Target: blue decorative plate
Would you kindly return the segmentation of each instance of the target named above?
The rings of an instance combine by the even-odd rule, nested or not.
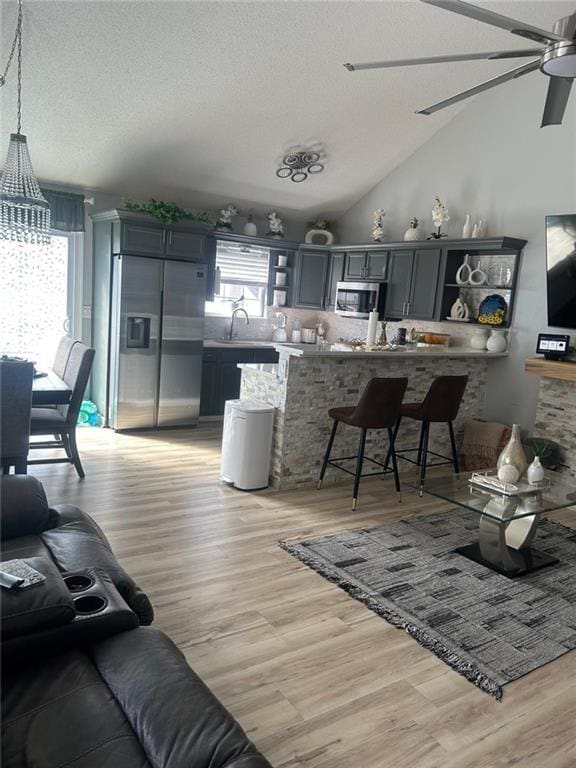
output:
[[[505,324],[508,307],[506,300],[501,295],[493,294],[485,298],[481,303],[479,307],[478,322],[483,324],[495,326],[500,326]]]

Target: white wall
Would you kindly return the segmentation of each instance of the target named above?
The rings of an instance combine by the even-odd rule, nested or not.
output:
[[[427,234],[432,231],[430,212],[434,197],[438,194],[450,209],[449,236],[460,237],[465,213],[488,220],[488,234],[514,236],[528,240],[523,256],[510,348],[510,358],[492,364],[488,390],[488,418],[519,423],[529,430],[533,427],[538,391],[538,379],[524,373],[524,359],[534,353],[537,333],[546,329],[545,259],[545,214],[576,212],[576,91],[573,95],[562,127],[539,128],[548,79],[538,74],[533,74],[478,97],[430,140],[384,179],[339,220],[338,229],[342,242],[361,242],[369,240],[372,210],[382,207],[387,213],[385,224],[386,239],[401,240],[412,215],[420,218]],[[435,119],[415,115],[413,119]]]

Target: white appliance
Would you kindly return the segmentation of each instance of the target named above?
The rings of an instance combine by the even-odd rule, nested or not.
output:
[[[246,400],[228,400],[225,404],[220,479],[242,490],[254,490],[268,487],[274,413],[274,408],[264,403]]]

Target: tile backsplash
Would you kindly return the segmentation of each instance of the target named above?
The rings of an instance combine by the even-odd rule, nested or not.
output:
[[[368,321],[366,320],[343,317],[332,312],[314,310],[283,308],[267,308],[267,318],[251,318],[247,326],[242,316],[235,321],[235,337],[241,339],[270,340],[272,336],[274,315],[279,311],[283,311],[287,318],[287,331],[289,340],[295,319],[300,320],[302,327],[313,328],[322,321],[327,327],[327,340],[332,343],[341,339],[366,338]],[[406,320],[395,322],[388,322],[387,333],[389,339],[393,338],[398,327],[414,328],[419,331],[428,331],[451,334],[451,346],[470,346],[469,339],[476,326],[443,322]],[[207,315],[205,323],[205,338],[210,339],[223,338],[229,330],[230,318]]]

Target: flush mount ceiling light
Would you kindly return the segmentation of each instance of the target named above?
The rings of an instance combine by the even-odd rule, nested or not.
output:
[[[527,58],[532,60],[467,90],[418,111],[418,114],[429,115],[477,94],[539,70],[549,77],[548,90],[541,127],[562,124],[576,73],[576,13],[556,20],[552,32],[459,0],[421,0],[425,3],[504,30],[544,47],[535,47],[505,51],[453,54],[415,59],[406,59],[343,65],[350,71],[447,63],[455,63],[476,60],[501,60]]]
[[[281,165],[276,172],[277,177],[288,179],[296,183],[304,182],[307,179],[309,174],[318,174],[324,171],[324,164],[320,163],[321,156],[319,152],[307,150],[287,153],[284,157]]]
[[[50,240],[50,208],[40,189],[31,164],[26,136],[21,133],[22,50],[22,0],[19,0],[16,29],[11,49],[5,69],[0,78],[0,86],[4,85],[15,53],[17,53],[17,132],[11,134],[8,149],[6,161],[0,180],[0,239],[17,241],[33,244],[47,244]]]

